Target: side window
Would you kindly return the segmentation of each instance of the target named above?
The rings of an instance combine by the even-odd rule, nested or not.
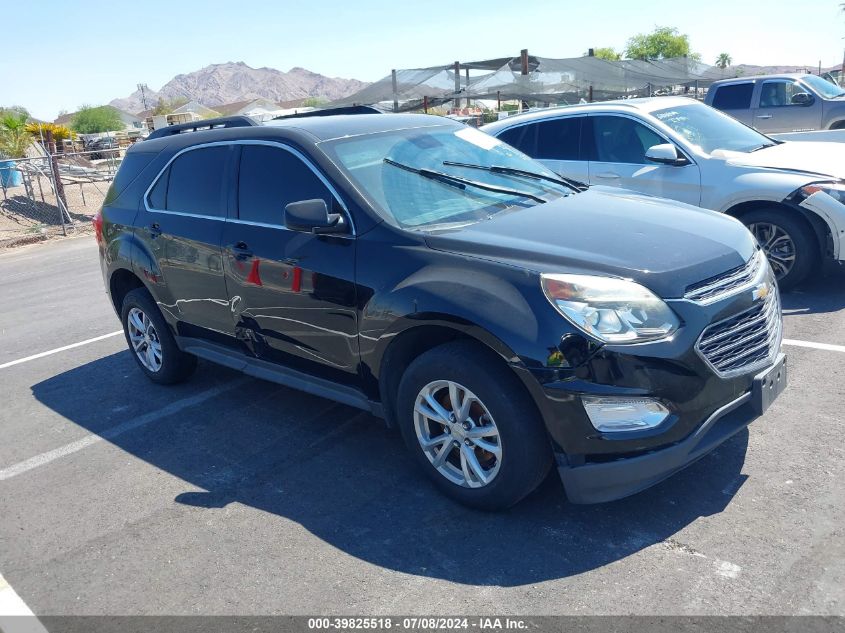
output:
[[[172,163],[169,169],[166,198],[164,208],[170,211],[219,217],[225,217],[226,213],[226,174],[227,158],[231,150],[229,146],[214,146],[189,151],[176,158]],[[155,188],[151,195],[156,193]]]
[[[745,110],[750,109],[754,84],[751,82],[725,85],[717,87],[712,106],[721,110]]]
[[[535,124],[525,124],[508,129],[501,133],[498,137],[501,141],[511,145],[528,156],[537,158],[537,130],[538,126]]]
[[[760,108],[769,107],[780,107],[793,105],[791,101],[793,95],[799,93],[807,91],[800,84],[794,81],[782,80],[774,80],[764,82],[761,87],[760,104]]]
[[[536,158],[563,160],[579,160],[581,155],[580,148],[581,129],[583,117],[568,117],[558,119],[543,121],[538,125]]]
[[[284,226],[284,208],[289,203],[303,200],[320,198],[325,200],[331,210],[333,198],[327,187],[307,165],[293,153],[277,147],[261,145],[243,145],[239,170],[238,203],[239,217],[241,220]]]
[[[668,142],[647,127],[629,118],[614,116],[598,116],[593,118],[594,141],[595,145],[595,160],[602,162],[641,164],[653,164],[645,158],[645,153],[651,146]]]

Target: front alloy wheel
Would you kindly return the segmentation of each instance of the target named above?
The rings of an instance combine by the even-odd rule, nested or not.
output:
[[[778,280],[785,278],[791,271],[794,265],[796,256],[796,247],[793,239],[783,227],[767,222],[755,222],[747,226],[763,249]]]
[[[133,350],[141,364],[148,370],[154,373],[160,371],[162,366],[162,347],[155,327],[147,315],[137,307],[132,307],[129,312],[127,322],[127,330]]]
[[[414,408],[414,426],[417,439],[424,454],[437,471],[450,482],[466,488],[479,488],[490,484],[499,473],[502,457],[502,444],[498,429],[492,415],[479,398],[468,389],[457,382],[446,380],[436,380],[425,385],[418,393]]]

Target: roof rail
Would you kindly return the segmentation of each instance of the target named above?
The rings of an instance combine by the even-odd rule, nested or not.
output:
[[[274,118],[273,120],[319,116],[348,115],[367,114],[381,114],[384,112],[372,106],[364,105],[354,105],[352,106],[342,106],[330,108],[313,110],[311,111],[279,116]]]
[[[156,139],[188,132],[202,131],[208,129],[220,129],[254,126],[260,125],[249,117],[243,116],[232,116],[210,119],[200,120],[188,123],[170,125],[162,128],[156,129],[148,135],[147,140]]]

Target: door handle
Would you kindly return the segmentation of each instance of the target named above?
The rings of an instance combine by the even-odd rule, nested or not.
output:
[[[162,234],[162,232],[159,223],[153,223],[145,228],[148,233],[153,240]]]
[[[239,260],[244,260],[249,258],[253,256],[253,253],[245,242],[241,241],[233,244],[228,247],[230,251],[234,254],[235,258]]]
[[[597,178],[604,179],[619,179],[621,175],[611,172],[603,172],[601,173],[595,174],[596,179]]]
[[[765,114],[767,115],[758,115],[757,118],[760,119],[771,119],[773,115],[769,114]]]

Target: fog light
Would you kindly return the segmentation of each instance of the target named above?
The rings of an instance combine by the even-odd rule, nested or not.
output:
[[[606,397],[596,396],[582,396],[582,402],[592,424],[598,431],[607,432],[616,432],[649,429],[657,426],[669,416],[669,410],[656,400],[649,398]]]

